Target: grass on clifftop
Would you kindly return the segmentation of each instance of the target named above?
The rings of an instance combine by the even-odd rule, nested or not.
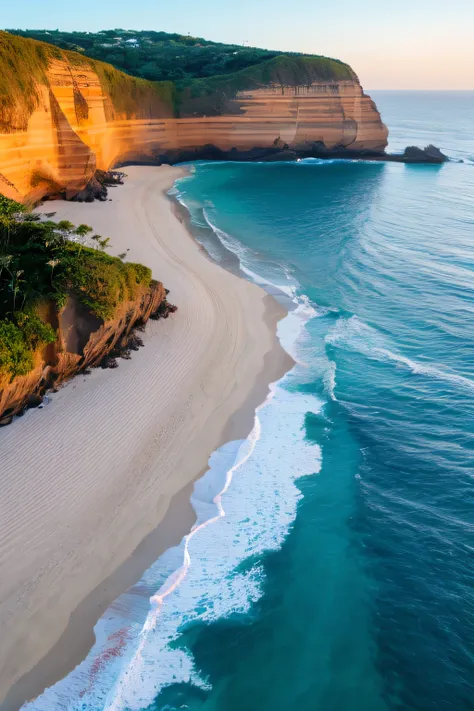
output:
[[[94,59],[109,63],[128,74],[152,81],[168,81],[179,82],[183,80],[198,79],[233,74],[283,56],[287,58],[305,56],[323,62],[336,63],[347,68],[343,63],[337,60],[315,55],[306,55],[210,41],[199,37],[148,30],[140,31],[119,29],[96,32],[71,32],[39,30],[8,30],[14,34],[50,43],[62,49],[81,53]]]
[[[175,98],[176,88],[172,82],[152,82],[125,74],[111,65],[96,61],[89,62],[98,74],[102,87],[109,96],[115,110],[128,116],[139,114],[140,118],[148,118],[169,117],[174,115]]]
[[[48,85],[47,70],[51,60],[62,60],[72,68],[86,67],[95,71],[110,102],[105,102],[106,118],[110,120],[119,115],[144,119],[177,116],[190,100],[211,96],[211,103],[202,107],[204,114],[217,113],[225,108],[225,100],[233,97],[238,91],[252,89],[269,83],[307,85],[316,80],[329,81],[355,78],[352,69],[341,61],[320,56],[277,52],[210,42],[201,39],[161,33],[114,30],[95,34],[16,30],[14,35],[0,30],[0,133],[26,130],[29,117],[38,105],[41,97],[39,84]]]
[[[140,264],[126,263],[105,253],[106,241],[95,235],[92,239],[103,249],[94,249],[84,245],[85,236],[92,231],[85,224],[76,228],[67,221],[42,220],[19,204],[0,195],[0,388],[9,383],[15,376],[28,374],[34,366],[35,355],[39,349],[56,340],[56,333],[50,324],[43,321],[40,315],[48,305],[55,305],[55,310],[65,305],[68,294],[72,294],[93,313],[104,321],[113,318],[120,304],[138,297],[141,289],[150,287],[152,279],[151,270]]]
[[[24,130],[29,116],[38,104],[39,98],[37,83],[46,83],[46,71],[49,61],[48,57],[62,54],[57,47],[30,42],[4,32],[0,31],[0,131],[5,133],[16,130]]]
[[[214,98],[213,107],[217,112],[224,109],[225,100],[234,96],[238,92],[257,88],[270,84],[300,86],[308,86],[314,81],[326,81],[349,80],[354,78],[355,74],[349,66],[341,62],[323,57],[281,55],[272,59],[230,75],[217,76],[206,79],[196,79],[178,82],[180,108],[185,108],[188,100],[206,96]]]
[[[41,97],[39,85],[43,84],[48,87],[47,69],[52,60],[62,60],[68,63],[71,68],[86,67],[97,72],[103,89],[110,97],[115,112],[129,116],[138,114],[138,118],[169,116],[173,114],[175,101],[173,84],[169,82],[151,82],[124,74],[111,65],[96,61],[75,52],[67,52],[53,45],[17,36],[0,30],[0,133],[5,133],[26,130],[31,113],[38,107]]]

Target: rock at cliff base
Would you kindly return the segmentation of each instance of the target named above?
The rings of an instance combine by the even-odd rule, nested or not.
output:
[[[30,394],[27,399],[25,407],[27,408],[25,409],[33,409],[38,407],[43,404],[43,398],[41,395],[35,394]]]
[[[296,161],[298,158],[298,154],[294,151],[286,149],[287,150],[282,150],[278,153],[273,153],[261,159],[265,162],[271,162],[276,161],[281,162]]]

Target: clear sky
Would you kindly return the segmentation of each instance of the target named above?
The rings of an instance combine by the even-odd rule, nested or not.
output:
[[[366,89],[474,89],[474,0],[345,0],[200,0],[1,0],[0,24],[4,28],[82,30],[96,31],[102,29],[153,29],[195,35],[218,41],[249,44],[271,49],[302,51],[336,57],[349,63],[358,74]]]

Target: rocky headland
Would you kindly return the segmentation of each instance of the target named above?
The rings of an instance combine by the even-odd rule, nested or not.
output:
[[[300,156],[342,153],[347,156],[383,154],[387,144],[387,130],[373,101],[364,92],[353,70],[347,64],[320,57],[280,56],[233,74],[193,80],[183,87],[169,82],[151,82],[126,75],[111,66],[74,52],[65,51],[45,43],[0,32],[0,88],[4,97],[0,109],[0,192],[16,200],[36,200],[46,195],[79,196],[84,200],[97,191],[96,170],[105,171],[128,162],[161,164],[203,157],[247,160],[278,156]]]
[[[108,64],[41,42],[0,31],[0,194],[25,205],[49,196],[82,202],[107,199],[107,188],[123,183],[123,174],[110,169],[131,163],[160,165],[200,159],[225,160],[292,160],[313,156],[438,163],[447,159],[435,146],[407,148],[403,155],[386,155],[387,130],[373,101],[365,94],[353,70],[342,62],[322,57],[280,55],[231,74],[189,80],[179,85],[168,81],[152,82],[127,75]],[[131,298],[125,297],[107,317],[96,315],[77,300],[78,290],[65,294],[60,306],[51,298],[39,300],[40,321],[52,329],[46,341],[35,337],[29,372],[8,366],[0,382],[0,424],[7,423],[27,406],[37,404],[44,392],[79,371],[98,364],[110,362],[109,354],[126,347],[134,327],[166,307],[164,287],[150,278],[145,286],[139,283]],[[8,224],[3,225],[2,259],[13,260],[2,267],[6,290],[13,293],[28,281],[28,267],[8,249]],[[15,321],[15,297],[6,318]],[[45,264],[63,263],[52,252]],[[20,276],[16,283],[12,264]],[[11,349],[5,357],[10,362],[13,356]]]

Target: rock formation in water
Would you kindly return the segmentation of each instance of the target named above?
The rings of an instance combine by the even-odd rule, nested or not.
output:
[[[410,146],[406,147],[403,156],[404,162],[429,163],[440,164],[448,161],[449,159],[446,155],[442,153],[440,149],[433,145],[431,143],[423,149],[415,146]]]
[[[373,101],[364,92],[354,72],[346,64],[323,58],[280,56],[231,75],[195,80],[179,90],[172,82],[150,82],[128,76],[108,65],[50,45],[0,32],[0,192],[16,200],[37,199],[47,194],[57,194],[84,199],[99,189],[93,180],[97,169],[104,171],[127,162],[169,162],[200,157],[245,159],[268,158],[280,153],[289,157],[334,153],[347,155],[383,153],[387,143],[387,130]]]

